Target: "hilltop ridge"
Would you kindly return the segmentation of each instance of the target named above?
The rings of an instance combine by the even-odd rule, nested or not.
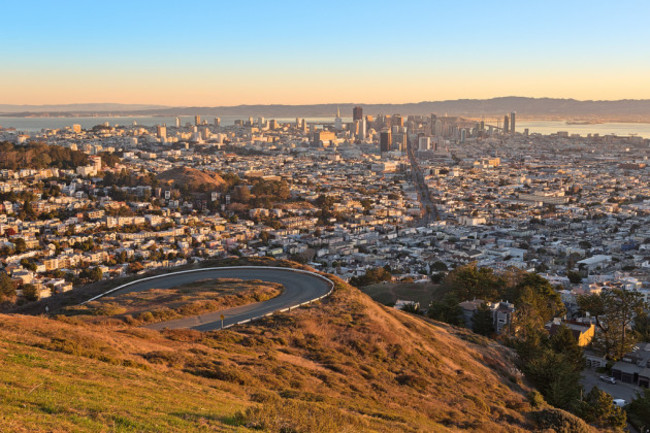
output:
[[[382,306],[335,277],[336,289],[328,300],[287,314],[276,315],[250,325],[205,334],[194,330],[154,331],[132,326],[121,320],[108,318],[93,325],[74,317],[59,316],[54,318],[18,315],[0,315],[0,352],[4,360],[0,375],[3,406],[0,422],[12,431],[188,431],[383,432],[440,432],[465,431],[520,432],[537,430],[533,415],[541,409],[532,407],[527,397],[530,389],[513,365],[513,354],[501,345],[467,331]]]

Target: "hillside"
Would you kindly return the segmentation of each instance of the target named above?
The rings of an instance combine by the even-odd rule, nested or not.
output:
[[[0,424],[11,432],[105,431],[185,431],[354,432],[431,432],[472,431],[511,432],[535,430],[532,408],[525,395],[530,391],[512,365],[510,353],[498,344],[463,330],[380,306],[354,288],[338,280],[334,294],[324,302],[248,325],[211,333],[183,330],[159,332],[130,326],[117,319],[91,325],[73,317],[49,318],[19,315],[0,315],[0,397],[3,402]]]
[[[509,96],[488,99],[464,99],[407,103],[403,104],[348,102],[321,104],[287,105],[280,104],[260,105],[171,107],[121,106],[114,104],[102,108],[102,104],[92,104],[88,106],[36,106],[28,107],[0,106],[0,113],[5,112],[9,115],[25,117],[52,116],[70,117],[86,115],[90,112],[109,116],[113,115],[162,116],[192,116],[197,114],[205,116],[259,116],[289,118],[297,116],[306,117],[329,117],[333,119],[338,108],[345,117],[350,116],[355,105],[362,105],[364,113],[374,115],[380,113],[387,114],[400,113],[404,115],[427,115],[432,114],[478,118],[483,116],[500,117],[515,110],[519,119],[555,120],[574,119],[597,121],[650,122],[650,100],[583,100],[552,98],[536,98]]]
[[[175,167],[158,174],[158,178],[161,182],[172,184],[177,187],[183,186],[190,190],[195,190],[204,185],[209,189],[217,189],[222,187],[225,183],[224,179],[216,173],[209,173],[196,169],[188,167]]]

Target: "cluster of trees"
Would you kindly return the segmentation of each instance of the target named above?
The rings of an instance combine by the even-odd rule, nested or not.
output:
[[[478,268],[474,263],[453,269],[442,281],[441,290],[444,295],[429,306],[429,317],[456,325],[463,325],[462,309],[458,305],[461,301],[476,299],[493,302],[506,300],[514,304],[516,312],[510,332],[513,335],[517,333],[526,333],[530,329],[543,329],[543,325],[555,317],[564,314],[565,310],[559,294],[548,281],[535,273],[529,273],[514,269],[502,274],[496,274],[491,268]],[[478,320],[477,331],[486,335],[491,335],[494,331],[488,324],[491,313],[484,308],[478,312]]]
[[[15,296],[16,292],[16,288],[14,283],[10,277],[4,272],[0,272],[0,302],[4,302],[11,299]]]
[[[363,276],[355,277],[350,278],[350,284],[359,287],[365,286],[378,283],[384,281],[389,281],[393,278],[390,270],[384,267],[380,267],[367,270]]]
[[[580,374],[585,364],[582,349],[569,329],[563,326],[551,337],[543,326],[555,317],[564,315],[565,309],[558,292],[548,281],[537,274],[514,269],[498,275],[488,268],[478,268],[473,264],[452,269],[442,282],[443,296],[429,306],[429,317],[456,325],[464,325],[462,310],[458,304],[462,301],[476,299],[491,301],[507,300],[515,305],[515,311],[511,325],[500,337],[504,343],[514,348],[518,355],[518,366],[541,393],[548,403],[576,414],[592,424],[605,428],[620,428],[626,425],[626,416],[623,410],[614,406],[610,395],[596,388],[585,396],[580,381]],[[621,325],[613,325],[616,316],[629,328],[632,313],[638,305],[621,292],[602,298],[584,298],[581,304],[595,315],[609,315],[608,324],[602,323],[601,328],[611,327],[613,338],[608,347],[613,351],[625,349],[620,345]],[[473,331],[491,337],[495,336],[492,313],[487,307],[483,306],[473,316]]]
[[[571,412],[588,422],[601,428],[622,429],[626,424],[626,414],[623,409],[614,405],[611,395],[595,387],[585,395],[580,382],[580,373],[585,366],[583,350],[578,344],[570,329],[562,325],[555,334],[551,336],[540,330],[530,332],[523,338],[512,341],[519,356],[519,367],[541,393],[549,404]]]
[[[39,142],[32,142],[25,145],[17,146],[9,142],[0,142],[0,168],[14,170],[25,168],[39,169],[48,168],[73,169],[79,166],[88,165],[88,157],[85,153],[61,146],[49,145]]]
[[[589,294],[578,297],[578,304],[583,312],[588,312],[595,318],[596,326],[598,331],[592,345],[604,353],[607,358],[613,361],[620,360],[626,353],[630,352],[639,339],[641,334],[648,333],[647,316],[644,310],[645,304],[640,293],[633,291],[617,289],[611,289],[598,294]],[[638,316],[638,326],[641,333],[636,333],[632,326]]]

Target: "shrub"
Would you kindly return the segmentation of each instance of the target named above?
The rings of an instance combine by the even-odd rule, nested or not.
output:
[[[533,407],[538,408],[542,407],[545,403],[544,397],[538,391],[534,390],[534,391],[529,392],[527,396],[528,400]]]
[[[551,408],[536,412],[533,415],[535,420],[540,428],[545,429],[551,429],[557,433],[589,433],[592,431],[585,422],[579,418],[569,413],[559,409]]]

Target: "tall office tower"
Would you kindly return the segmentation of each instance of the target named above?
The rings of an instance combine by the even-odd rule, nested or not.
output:
[[[361,120],[360,118],[359,133],[359,137],[362,141],[363,140],[366,138],[367,132],[367,125],[366,120],[367,119],[363,118]]]
[[[258,126],[261,128],[263,128],[265,123],[265,118],[263,117],[259,117],[258,120]]]
[[[390,131],[385,131],[380,133],[380,151],[383,152],[387,152],[391,150],[392,140],[392,135]]]
[[[253,126],[254,122],[253,117],[249,117],[248,120],[248,126]]]
[[[175,124],[176,128],[180,128],[181,125],[181,121],[179,117],[176,117],[175,120]]]
[[[421,136],[418,140],[418,150],[421,151],[425,151],[430,149],[431,147],[431,137]]]
[[[195,126],[199,126],[201,122],[201,118],[200,115],[195,115]]]
[[[297,117],[296,120],[296,127],[297,129],[301,128],[301,119]]]
[[[340,110],[337,106],[337,111],[335,119],[335,129],[338,130],[342,130],[343,128],[342,123],[342,119],[340,115]]]
[[[353,121],[361,120],[363,117],[363,110],[361,106],[355,106],[353,109]]]
[[[402,152],[406,151],[407,143],[407,134],[403,132],[398,132],[400,133],[393,134],[392,137],[392,142],[391,149],[393,150],[397,150]]]
[[[465,143],[466,139],[466,129],[463,128],[461,131],[461,135],[460,139],[461,143]]]
[[[214,126],[216,127],[220,127],[221,125],[221,119],[219,117],[215,117],[214,122]]]
[[[161,124],[163,125],[157,125],[157,137],[162,140],[165,140],[166,138],[166,124]]]
[[[504,116],[503,131],[504,133],[508,133],[509,131],[509,116],[507,115]]]
[[[436,118],[433,129],[433,135],[438,136],[442,136],[443,132],[443,124],[441,120],[442,119]]]
[[[510,117],[510,132],[513,134],[515,134],[516,130],[516,112],[512,111]]]
[[[400,127],[404,126],[404,121],[401,115],[400,114],[397,114],[393,115],[391,124],[394,126],[400,126]]]

